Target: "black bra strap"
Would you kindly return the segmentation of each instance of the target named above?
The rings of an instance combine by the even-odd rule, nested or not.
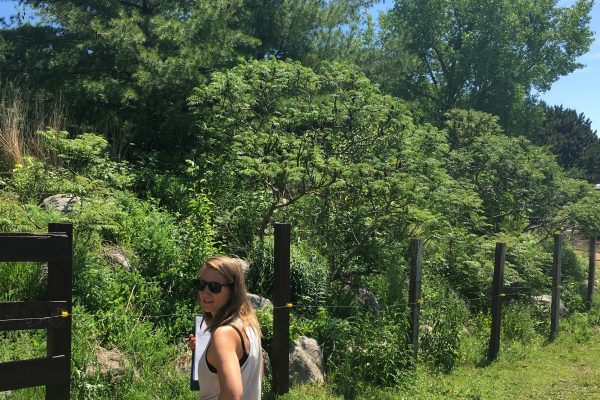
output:
[[[243,354],[239,361],[240,368],[243,364],[244,364],[248,357],[248,355],[244,342],[243,336],[240,330],[233,325],[227,325],[232,327],[238,334],[240,338],[243,351]],[[217,369],[209,362],[207,356],[208,352],[208,348],[207,346],[207,351],[205,351],[205,358],[207,366],[210,372],[215,373],[217,373]],[[209,347],[212,342],[212,340],[209,344]]]
[[[237,332],[240,338],[243,351],[243,354],[242,359],[243,359],[247,358],[248,354],[245,346],[243,336],[240,330],[237,328],[232,324],[233,325],[228,325],[230,326]]]

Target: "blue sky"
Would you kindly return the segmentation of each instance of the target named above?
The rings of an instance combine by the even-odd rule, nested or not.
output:
[[[592,121],[592,128],[600,135],[600,0],[596,0],[592,13],[591,27],[595,34],[595,41],[592,45],[590,51],[578,60],[585,67],[559,79],[548,92],[540,94],[540,98],[550,105],[561,105],[566,108],[571,108],[584,115]],[[0,16],[7,16],[14,12],[17,1],[11,0],[0,0]],[[394,0],[383,0],[374,6],[371,11],[375,16],[380,11],[386,11],[394,5]],[[558,6],[569,6],[576,0],[560,0]]]

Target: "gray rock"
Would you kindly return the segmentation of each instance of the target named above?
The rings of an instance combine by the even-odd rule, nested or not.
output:
[[[259,309],[267,306],[272,305],[272,302],[268,299],[255,294],[249,293],[248,294],[248,299],[250,303],[254,309]]]
[[[344,285],[343,289],[346,295],[351,297],[364,309],[376,315],[380,314],[379,313],[379,305],[377,299],[373,293],[366,287],[361,285],[356,286]]]
[[[290,357],[290,374],[291,382],[295,385],[313,383],[322,383],[325,379],[324,363],[322,351],[318,343],[315,339],[302,336],[296,341],[294,346],[291,350]]]
[[[81,200],[78,196],[63,194],[58,194],[51,196],[44,199],[41,204],[44,208],[48,209],[52,208],[56,209],[61,212],[68,213],[74,211],[75,208],[81,204]]]
[[[130,264],[129,259],[127,255],[123,249],[119,247],[107,247],[102,250],[102,255],[110,264],[115,265],[119,265],[126,269],[130,269]]]
[[[96,353],[96,363],[88,366],[87,371],[86,369],[87,374],[92,375],[99,371],[102,375],[110,375],[114,377],[119,377],[123,375],[126,369],[130,367],[130,364],[123,353],[116,349],[112,350],[108,350],[103,348],[99,348]]]
[[[533,296],[532,298],[535,302],[539,304],[541,308],[548,311],[551,310],[552,296],[550,295],[543,295],[539,296]],[[560,301],[559,306],[559,314],[562,316],[568,315],[569,311],[564,305],[564,304],[561,299]]]
[[[270,359],[270,357],[267,351],[263,348],[261,348],[263,359],[263,370],[264,376],[271,377],[272,375],[272,369]]]

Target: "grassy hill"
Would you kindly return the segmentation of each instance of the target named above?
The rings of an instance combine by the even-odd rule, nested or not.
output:
[[[467,400],[499,400],[512,399],[533,400],[556,399],[600,399],[600,327],[586,329],[580,323],[571,321],[564,327],[564,331],[555,342],[513,346],[504,350],[497,361],[489,365],[461,365],[449,374],[434,373],[424,370],[418,371],[414,386],[392,390],[378,391],[363,395],[364,399],[388,399],[439,400],[444,399]],[[327,387],[304,387],[293,389],[290,394],[282,398],[286,400],[307,399],[342,399],[332,395]]]

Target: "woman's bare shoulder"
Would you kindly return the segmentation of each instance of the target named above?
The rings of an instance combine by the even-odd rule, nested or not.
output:
[[[212,341],[217,345],[221,343],[228,344],[226,343],[231,343],[235,344],[238,339],[238,334],[232,326],[227,325],[223,325],[216,328],[212,333]]]

